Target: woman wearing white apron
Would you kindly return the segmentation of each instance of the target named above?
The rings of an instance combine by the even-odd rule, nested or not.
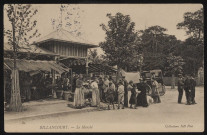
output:
[[[92,94],[92,101],[91,106],[95,106],[94,107],[96,106],[99,107],[100,105],[100,98],[98,86],[98,80],[96,77],[92,83],[91,82]]]

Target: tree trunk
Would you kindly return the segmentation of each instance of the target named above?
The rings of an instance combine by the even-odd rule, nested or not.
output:
[[[12,72],[12,81],[11,96],[9,110],[12,111],[18,111],[16,112],[22,111],[22,106],[20,93],[19,80],[19,73],[17,69],[13,69]]]
[[[172,76],[171,87],[171,89],[174,89],[175,87],[175,77],[173,72]]]
[[[15,32],[15,18],[12,23],[13,39],[13,45],[14,61],[14,65],[12,73],[12,83],[11,96],[9,110],[14,111],[18,111],[16,112],[22,111],[22,106],[20,93],[19,82],[19,73],[17,69],[16,68],[17,51],[16,41]],[[15,17],[15,9],[14,11],[14,19]]]

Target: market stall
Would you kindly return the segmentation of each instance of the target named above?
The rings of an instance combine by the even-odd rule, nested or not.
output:
[[[61,74],[67,72],[69,72],[70,68],[64,67],[58,64],[54,61],[27,60],[21,59],[17,59],[16,64],[17,62],[17,68],[20,74],[20,90],[21,96],[24,100],[26,98],[36,100],[34,99],[38,99],[46,97],[50,94],[54,94],[55,92],[55,75],[57,74]],[[13,68],[13,59],[5,58],[4,59],[4,71],[8,71],[6,72],[9,73]],[[5,92],[6,94],[10,92],[9,86],[9,81],[11,81],[11,74],[7,74],[6,73],[7,82],[5,82],[5,89],[6,87]],[[30,93],[28,98],[27,96],[28,90],[26,91],[24,90],[29,88],[26,87],[30,87]],[[47,85],[44,84],[48,83],[47,84]],[[39,94],[34,94],[37,93]]]

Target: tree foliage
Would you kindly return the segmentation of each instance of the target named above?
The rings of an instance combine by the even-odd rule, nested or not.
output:
[[[204,32],[204,19],[203,8],[200,9],[200,10],[193,12],[186,12],[184,15],[184,21],[177,24],[177,28],[179,29],[183,29],[185,30],[187,35],[189,35],[194,38],[199,39],[201,39],[202,40]]]
[[[137,41],[138,43],[138,37],[136,32],[135,31],[134,26],[135,28],[135,23],[130,21],[132,20],[131,19],[129,15],[123,15],[122,13],[118,13],[114,16],[110,15],[112,14],[107,14],[108,19],[109,17],[108,25],[102,24],[100,25],[104,31],[105,31],[106,35],[105,41],[100,43],[99,46],[102,48],[106,55],[105,57],[109,60],[109,64],[113,66],[116,65],[119,67],[117,68],[121,68],[125,69],[126,67],[126,65],[132,65],[132,61],[139,52],[138,48],[137,45],[138,47]]]
[[[81,13],[84,12],[84,11],[79,8],[79,6],[72,4],[61,4],[59,8],[60,9],[60,13],[58,18],[52,18],[51,21],[53,28],[54,29],[58,29],[63,28],[69,31],[69,32],[74,34],[75,35],[80,36],[82,34],[81,31]]]
[[[180,56],[176,56],[171,53],[170,53],[168,57],[167,58],[168,67],[166,67],[166,71],[171,73],[172,74],[179,73],[183,73],[183,65],[185,64],[184,59]]]
[[[100,64],[101,62],[100,56],[98,54],[97,49],[91,50],[90,48],[89,53],[89,57],[88,55],[89,63],[97,64]]]
[[[9,29],[6,29],[5,32],[5,36],[7,37],[9,45],[13,45],[13,33],[15,29],[15,40],[17,49],[22,46],[30,44],[29,43],[30,39],[34,38],[32,37],[36,37],[40,36],[37,29],[35,29],[35,28],[37,24],[37,20],[34,20],[33,18],[36,14],[38,11],[38,10],[33,8],[31,4],[7,4],[9,5],[5,5],[5,10],[7,14],[9,21],[10,22],[12,27]],[[13,26],[14,28],[13,30],[12,28]]]
[[[181,41],[177,40],[177,38],[173,35],[169,35],[165,33],[167,30],[167,29],[157,25],[155,26],[151,26],[144,30],[140,30],[139,33],[141,41],[141,43],[144,59],[144,70],[161,69],[164,71],[165,70],[165,66],[167,66],[167,64],[166,57],[167,57],[169,53],[173,53],[174,52],[176,47],[181,44]]]
[[[204,29],[203,8],[200,9],[200,10],[193,12],[186,12],[184,15],[184,21],[182,22],[177,24],[177,28],[180,29],[182,29],[181,28],[186,30],[186,32],[189,36],[183,43],[181,46],[177,47],[176,54],[182,56],[186,63],[184,67],[184,70],[186,74],[196,74],[198,70],[202,65],[203,67],[204,57],[204,36],[203,38],[204,33]]]

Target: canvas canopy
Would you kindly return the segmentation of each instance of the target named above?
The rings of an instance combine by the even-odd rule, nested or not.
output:
[[[51,70],[55,70],[56,71],[60,74],[63,74],[61,73],[65,72],[69,71],[69,69],[61,66],[56,63],[54,62],[56,61],[41,61],[27,60],[17,59],[17,69],[21,71],[28,72],[40,71],[44,71],[51,72]],[[4,65],[5,69],[12,69],[14,64],[12,59],[9,59],[5,58],[4,61]]]
[[[126,72],[123,70],[121,70],[121,75],[124,76],[125,76],[125,78],[128,82],[132,80],[134,84],[135,83],[139,83],[140,82],[139,78],[140,80],[140,72]]]

